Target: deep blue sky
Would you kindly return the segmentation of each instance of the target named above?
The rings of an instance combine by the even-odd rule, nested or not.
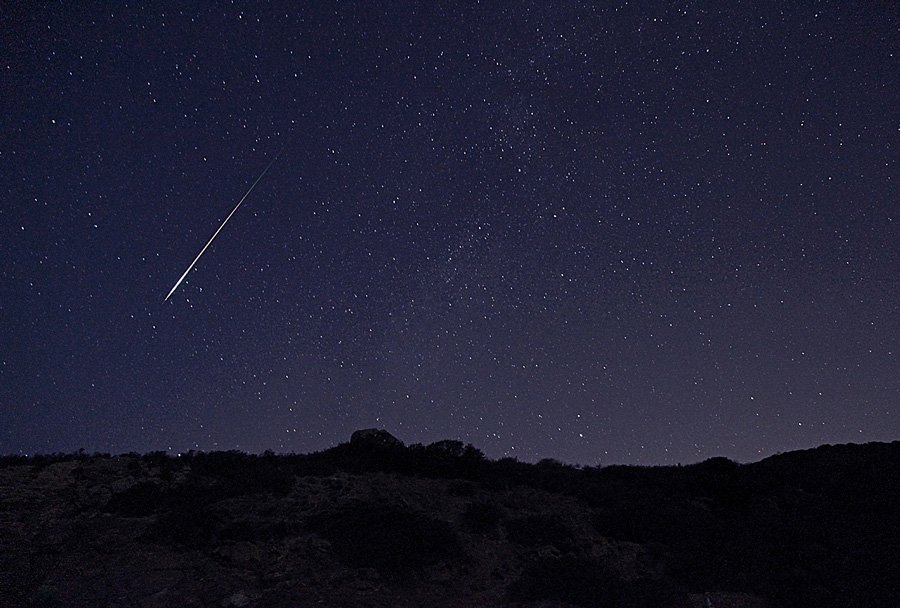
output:
[[[553,458],[586,464],[691,462],[718,454],[744,461],[816,444],[900,439],[900,201],[897,164],[900,97],[900,8],[893,2],[539,3],[477,3],[262,3],[17,3],[0,11],[0,453],[212,449],[311,451],[334,445],[360,427],[383,426],[408,443],[459,437],[494,457]],[[169,301],[163,297],[264,167],[282,154]]]

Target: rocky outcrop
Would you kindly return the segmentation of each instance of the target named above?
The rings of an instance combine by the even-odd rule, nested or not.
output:
[[[0,608],[217,606],[290,608],[301,606],[560,608],[604,606],[654,606],[674,608],[765,608],[769,606],[894,606],[900,590],[893,575],[900,552],[895,506],[900,502],[900,443],[824,447],[745,464],[714,461],[681,467],[575,467],[549,460],[533,465],[510,459],[486,460],[476,448],[453,440],[407,447],[387,431],[367,428],[354,434],[349,443],[311,455],[249,455],[236,452],[99,456],[0,457]]]
[[[397,448],[404,448],[404,443],[385,430],[373,428],[356,430],[351,436],[350,444],[355,447]]]

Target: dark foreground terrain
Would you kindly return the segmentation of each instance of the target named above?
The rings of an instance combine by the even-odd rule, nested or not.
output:
[[[783,454],[744,466],[719,457],[691,466],[574,468],[551,460],[532,465],[511,460],[489,461],[475,448],[453,441],[406,447],[382,431],[356,432],[352,441],[313,455],[249,455],[235,452],[131,455],[62,455],[0,458],[0,607],[190,606],[299,608],[317,606],[432,606],[735,607],[822,606],[897,607],[900,597],[900,442],[829,446]]]

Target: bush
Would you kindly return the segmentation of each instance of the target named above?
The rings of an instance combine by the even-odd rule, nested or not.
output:
[[[551,545],[563,552],[575,550],[576,542],[575,536],[570,528],[561,522],[544,515],[532,515],[526,517],[510,520],[506,525],[508,537],[510,541],[523,546],[532,547],[547,545]]]
[[[114,494],[106,504],[104,511],[126,517],[143,517],[151,515],[162,509],[166,503],[164,493],[158,484],[151,482],[140,482],[125,490]]]
[[[425,448],[427,454],[433,457],[440,458],[458,459],[462,457],[465,447],[462,441],[448,439],[432,443]]]
[[[142,541],[163,544],[180,546],[195,549],[204,549],[212,545],[221,526],[221,518],[213,511],[212,504],[223,497],[213,488],[207,488],[198,484],[179,486],[163,491],[159,497],[156,511],[163,512],[160,516],[141,537]],[[132,495],[128,497],[132,502],[136,496]]]
[[[3,468],[15,466],[20,466],[29,464],[30,460],[29,456],[9,454],[9,455],[0,456],[0,468]]]
[[[476,486],[472,483],[468,481],[457,481],[449,483],[447,490],[447,493],[452,496],[468,498],[474,496],[476,492]]]
[[[308,523],[311,528],[331,542],[334,551],[342,561],[353,567],[371,567],[376,569],[384,576],[396,576],[442,562],[461,561],[464,557],[458,538],[447,522],[433,519],[421,514],[381,505],[360,503],[335,512],[325,512],[311,518]]]
[[[503,516],[503,512],[501,508],[494,504],[489,502],[473,502],[467,508],[462,517],[462,521],[465,527],[472,532],[478,534],[489,534],[496,531]]]
[[[237,520],[224,525],[217,535],[219,539],[231,541],[263,542],[278,541],[296,535],[295,526],[286,521],[269,522],[246,520]]]
[[[508,590],[511,600],[525,602],[545,600],[558,601],[585,607],[617,606],[621,590],[621,584],[615,575],[595,561],[571,557],[542,559],[528,564],[520,577]]]
[[[685,608],[691,605],[687,594],[668,578],[646,578],[624,582],[612,571],[595,560],[565,556],[561,558],[545,558],[528,564],[519,579],[511,585],[508,591],[511,599],[524,602],[547,600],[563,602],[588,608],[603,607],[640,608]]]
[[[160,517],[142,537],[143,541],[169,545],[176,545],[191,549],[207,549],[213,545],[221,525],[221,518],[207,506],[199,502],[182,504],[176,509]]]
[[[234,451],[222,452],[200,453],[194,454],[191,463],[194,474],[211,477],[218,483],[222,492],[231,497],[264,493],[270,493],[277,496],[287,495],[293,487],[294,477],[291,469],[272,456],[257,457]]]

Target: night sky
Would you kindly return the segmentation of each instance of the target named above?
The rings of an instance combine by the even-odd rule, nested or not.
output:
[[[223,450],[309,452],[344,442],[358,428],[383,427],[408,444],[457,437],[493,457],[552,458],[583,464],[695,462],[718,454],[742,461],[818,444],[900,439],[900,33],[900,5],[893,2],[514,3],[195,3],[9,3],[0,17],[0,453]],[[226,216],[275,156],[279,156],[168,302],[163,299]]]

